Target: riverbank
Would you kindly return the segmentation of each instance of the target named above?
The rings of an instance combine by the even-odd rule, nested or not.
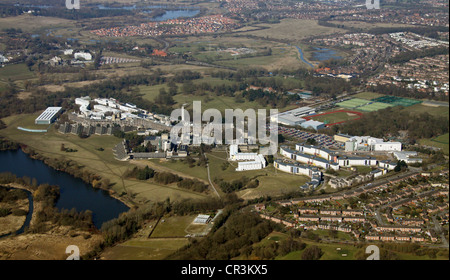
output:
[[[31,217],[29,224],[25,226],[26,217],[10,217],[10,219],[2,221],[2,231],[9,229],[10,233],[0,239],[0,260],[64,260],[68,256],[65,252],[65,248],[69,245],[77,245],[80,249],[80,255],[86,255],[96,249],[103,241],[103,236],[99,231],[87,230],[83,230],[70,226],[61,226],[48,221],[45,223],[48,229],[44,232],[35,233],[26,229],[27,228],[32,228],[39,219],[38,214],[43,208],[43,201],[31,201],[36,191],[31,187],[15,183],[1,184],[7,188],[24,190],[31,194],[31,198],[23,199],[18,203],[21,209],[26,207],[28,211],[32,211]],[[26,226],[25,231],[19,234],[15,234],[23,228]],[[3,228],[5,222],[12,222],[9,226]],[[32,210],[28,206],[32,203]]]
[[[4,200],[0,202],[0,209],[4,210],[9,209],[9,214],[4,216],[0,217],[0,239],[10,235],[14,235],[23,228],[26,224],[28,213],[29,215],[30,205],[33,205],[29,197],[21,199],[16,199],[12,201]],[[14,189],[21,189],[28,190],[21,186],[16,188],[10,184],[2,184],[0,187],[9,192]]]
[[[80,179],[90,186],[94,189],[98,189],[103,191],[108,192],[109,196],[121,202],[126,205],[130,209],[136,207],[135,203],[118,194],[113,190],[106,187],[102,184],[98,184],[94,185],[93,183],[99,181],[93,181],[87,180],[83,177],[79,177],[68,171],[68,169],[59,168],[54,165],[49,164],[53,159],[40,154],[33,149],[30,149],[27,145],[20,144],[20,148],[24,153],[28,155],[29,158],[41,161],[46,165],[57,171],[64,172],[70,175]],[[100,178],[102,177],[99,175],[83,169],[83,172],[90,172],[93,177]],[[72,161],[71,159],[66,162]],[[90,178],[91,176],[87,176]]]

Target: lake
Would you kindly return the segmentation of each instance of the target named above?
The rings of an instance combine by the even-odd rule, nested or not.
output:
[[[78,211],[91,210],[93,213],[93,222],[96,227],[100,229],[103,223],[112,219],[117,218],[120,214],[130,209],[122,202],[109,196],[108,192],[94,188],[80,179],[74,177],[69,174],[56,170],[46,165],[40,160],[32,159],[20,149],[16,151],[4,151],[0,152],[0,172],[10,172],[19,177],[27,176],[31,178],[35,178],[39,184],[47,183],[51,185],[57,185],[60,189],[60,197],[55,205],[59,209],[70,209],[74,208]]]
[[[330,49],[314,47],[315,50],[312,54],[312,60],[317,61],[323,61],[331,59],[342,59],[342,57],[338,55],[339,54],[335,51]]]

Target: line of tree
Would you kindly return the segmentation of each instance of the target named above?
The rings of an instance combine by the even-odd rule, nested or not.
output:
[[[0,151],[12,150],[16,150],[20,148],[20,145],[17,143],[13,141],[8,140],[3,138],[0,138]]]
[[[224,193],[230,193],[238,191],[243,189],[254,188],[258,187],[259,183],[260,182],[256,179],[251,179],[245,176],[242,177],[234,180],[230,182],[224,181],[223,179],[219,178],[215,178],[214,180],[216,184],[218,184],[221,189]]]
[[[78,164],[74,161],[63,157],[59,158],[49,158],[42,155],[38,153],[34,150],[27,146],[23,146],[22,149],[31,158],[43,161],[46,165],[52,167],[53,169],[67,173],[75,177],[80,179],[96,188],[106,189],[107,190],[111,188],[110,182],[108,178],[103,178],[99,175],[92,172],[86,169],[82,166]]]
[[[435,48],[431,48],[423,50],[408,51],[402,52],[393,57],[389,59],[389,63],[398,64],[405,63],[411,60],[420,58],[429,57],[433,57],[438,55],[442,55],[449,54],[449,48],[447,47],[433,47]]]
[[[435,137],[449,132],[449,121],[448,117],[442,116],[433,116],[426,112],[418,114],[411,112],[405,112],[401,106],[391,107],[364,114],[360,119],[349,121],[332,127],[334,130],[351,135],[359,136],[366,135],[382,138],[389,135],[398,136],[399,131],[407,131],[409,140],[413,144],[420,139]]]
[[[138,168],[137,166],[130,170],[125,173],[125,177],[134,178],[141,180],[147,180],[153,178],[154,182],[161,184],[168,185],[176,182],[178,187],[191,190],[197,192],[206,192],[208,188],[208,185],[204,183],[197,179],[184,178],[172,173],[168,172],[156,172],[152,169],[147,166],[143,168]]]
[[[194,260],[229,260],[242,254],[251,252],[253,244],[257,243],[267,236],[274,228],[273,224],[267,220],[260,218],[258,214],[248,211],[231,211],[231,213],[225,214],[225,221],[220,222],[222,225],[206,237],[200,240],[193,239],[190,244],[178,250],[173,254],[166,258],[170,260],[181,260],[185,259]]]

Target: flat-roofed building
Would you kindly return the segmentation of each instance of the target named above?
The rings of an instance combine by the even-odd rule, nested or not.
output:
[[[194,220],[193,223],[198,224],[207,224],[211,219],[212,218],[208,215],[199,214]]]
[[[335,141],[343,143],[347,142],[352,136],[344,134],[335,134],[337,135],[333,135],[335,136],[333,137]]]
[[[40,114],[35,120],[35,124],[50,124],[55,120],[62,109],[62,107],[48,107],[45,111]]]
[[[307,120],[304,119],[299,117],[297,117],[291,114],[281,114],[279,115],[278,116],[278,123],[279,123],[290,126],[295,126],[300,125]]]
[[[302,122],[300,126],[307,129],[311,129],[311,128],[317,131],[318,130],[324,128],[325,128],[325,124],[322,122],[311,120],[307,120],[309,121]]]

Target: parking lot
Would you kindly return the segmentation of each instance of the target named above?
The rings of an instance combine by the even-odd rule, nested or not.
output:
[[[290,137],[297,138],[302,140],[306,140],[310,138],[312,138],[316,140],[317,144],[323,147],[331,149],[344,149],[344,145],[343,143],[339,143],[334,140],[333,137],[323,134],[308,132],[292,128],[288,128],[280,126],[278,127],[279,133],[286,135]]]

